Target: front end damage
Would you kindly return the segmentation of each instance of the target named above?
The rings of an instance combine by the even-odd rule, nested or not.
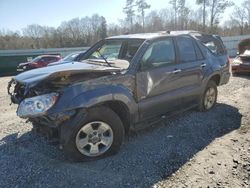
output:
[[[73,87],[74,84],[83,85],[80,87],[84,87],[86,81],[90,80],[94,80],[102,77],[106,77],[112,75],[119,70],[107,70],[104,68],[95,68],[93,71],[93,67],[87,67],[87,70],[85,65],[85,69],[69,70],[48,71],[49,68],[42,68],[39,72],[36,70],[29,71],[16,76],[12,78],[8,85],[7,89],[11,99],[11,102],[18,105],[17,111],[17,115],[22,118],[26,119],[33,124],[33,130],[37,133],[41,133],[49,138],[53,138],[58,135],[58,133],[62,124],[70,120],[78,111],[74,109],[66,110],[61,110],[54,112],[53,110],[58,104],[63,102],[58,100],[64,95],[64,90],[68,87]]]
[[[54,90],[56,88],[48,88],[45,90],[41,87],[32,87],[30,88],[28,84],[18,82],[18,81],[13,78],[9,83],[7,89],[11,99],[11,103],[18,104],[17,113],[19,117],[27,119],[27,122],[31,122],[33,126],[32,131],[35,133],[45,137],[50,140],[58,140],[59,130],[60,125],[70,119],[75,115],[76,111],[74,110],[66,111],[58,113],[48,113],[49,108],[41,109],[45,107],[42,101],[42,96],[51,95],[54,99],[52,105],[47,107],[52,108],[60,96],[61,92],[60,89]],[[25,105],[27,105],[27,108],[24,114],[23,109]],[[37,113],[31,113],[32,109],[34,112],[34,107]],[[48,99],[45,103],[49,101]]]

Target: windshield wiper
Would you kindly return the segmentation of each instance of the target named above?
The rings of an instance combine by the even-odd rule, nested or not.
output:
[[[101,54],[100,49],[99,47],[97,50],[97,51],[99,54],[104,60],[106,64],[110,67],[113,67],[111,65],[103,55]]]

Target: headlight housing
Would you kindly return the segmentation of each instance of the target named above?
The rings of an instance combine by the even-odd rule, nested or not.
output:
[[[24,99],[20,104],[17,110],[17,115],[20,117],[24,117],[22,118],[28,117],[42,115],[54,105],[58,97],[58,93],[49,93],[51,94],[46,94],[30,98]]]

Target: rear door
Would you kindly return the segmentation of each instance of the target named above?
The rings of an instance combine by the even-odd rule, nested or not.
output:
[[[187,35],[183,35],[181,36],[177,36],[176,38],[176,42],[178,54],[178,69],[181,70],[179,74],[179,83],[178,81],[180,95],[181,99],[182,107],[187,107],[187,106],[196,104],[202,91],[202,81],[207,68],[206,62],[204,57],[200,49],[195,40],[191,37]]]

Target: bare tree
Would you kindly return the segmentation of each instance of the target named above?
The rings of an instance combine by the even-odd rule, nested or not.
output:
[[[0,49],[19,49],[38,48],[71,47],[89,46],[101,39],[105,38],[107,36],[117,35],[126,33],[130,27],[130,32],[155,32],[163,30],[185,29],[192,30],[204,30],[204,25],[209,28],[210,24],[210,32],[217,33],[223,36],[227,36],[248,33],[250,32],[250,0],[245,0],[241,7],[236,7],[232,14],[231,18],[224,23],[224,25],[218,25],[221,16],[226,8],[233,4],[228,0],[199,0],[198,4],[201,3],[199,9],[189,9],[186,5],[186,0],[169,0],[171,5],[158,11],[150,11],[147,15],[144,11],[150,8],[144,4],[147,0],[127,0],[126,6],[123,10],[127,18],[118,20],[118,23],[114,24],[107,23],[105,18],[96,14],[80,18],[76,18],[62,22],[60,26],[56,28],[54,27],[41,26],[36,24],[30,25],[23,29],[23,33],[1,30],[0,31]],[[139,16],[135,16],[135,7],[138,7]],[[205,23],[209,21],[210,23]]]
[[[163,8],[165,9],[161,9],[158,13],[158,15],[160,19],[162,22],[162,23],[164,30],[174,30],[174,10],[173,12],[171,8]]]
[[[233,3],[231,1],[227,0],[209,0],[209,4],[208,4],[210,15],[210,32],[213,32],[214,30],[214,26],[218,24],[219,22],[219,18],[224,11],[229,7],[233,5]]]
[[[146,18],[146,25],[145,30],[148,32],[153,32],[160,31],[164,30],[164,25],[163,21],[159,15],[157,11],[153,11],[149,12],[149,13]]]
[[[188,17],[189,15],[190,10],[187,8],[185,4],[186,4],[186,1],[184,0],[178,0],[177,8],[178,12],[178,16],[179,24],[180,27],[178,27],[182,30],[187,28],[187,23],[189,19]]]
[[[178,29],[177,28],[177,15],[178,11],[177,0],[170,0],[170,2],[169,2],[172,6],[174,13],[174,30]]]
[[[31,37],[34,43],[33,42],[32,48],[40,48],[40,39],[42,36],[43,27],[37,24],[31,24],[33,25],[28,25],[27,27],[23,29],[23,32],[24,36],[28,36]]]
[[[206,8],[209,3],[209,1],[205,0],[196,0],[196,4],[199,5],[203,6],[202,7],[202,13],[203,11],[202,16],[203,22],[202,23],[203,31],[205,31],[206,25]]]
[[[242,8],[243,6],[246,12],[246,18],[248,23],[248,27],[250,27],[250,1],[249,0],[245,0],[242,4]]]
[[[231,19],[234,22],[239,26],[240,30],[240,35],[243,35],[244,31],[245,22],[246,18],[246,14],[244,6],[243,8],[241,7],[236,6],[232,14]]]
[[[137,0],[136,3],[137,8],[138,6],[138,11],[140,14],[142,21],[142,26],[144,32],[145,24],[145,10],[150,8],[152,6],[150,5],[145,1],[147,0]]]
[[[133,19],[135,15],[134,4],[134,0],[127,0],[126,3],[126,5],[123,9],[123,10],[126,15],[126,19],[130,24],[130,29],[132,32],[133,26]]]
[[[107,37],[107,23],[105,17],[102,16],[101,19],[100,34],[100,38],[103,39]]]

